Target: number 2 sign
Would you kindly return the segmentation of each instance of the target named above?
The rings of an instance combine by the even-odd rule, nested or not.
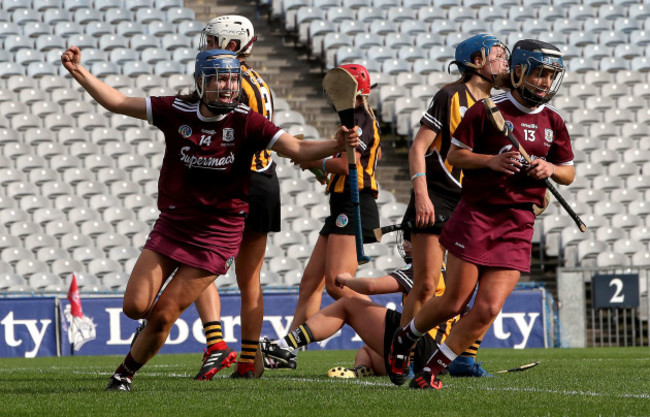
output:
[[[593,308],[635,308],[639,306],[639,274],[597,274],[592,277],[592,296]]]

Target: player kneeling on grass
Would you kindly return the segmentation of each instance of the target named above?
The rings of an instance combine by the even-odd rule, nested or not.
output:
[[[275,341],[263,340],[261,350],[264,355],[282,363],[291,361],[295,355],[294,350],[313,342],[323,340],[333,335],[345,324],[350,325],[366,344],[356,353],[354,368],[335,367],[328,371],[328,377],[355,378],[374,375],[386,375],[386,352],[393,335],[399,327],[401,314],[363,298],[353,297],[344,297],[327,306],[280,340]],[[385,276],[377,278],[354,278],[348,273],[341,273],[335,279],[336,285],[342,288],[348,288],[358,293],[369,295],[399,292],[406,294],[412,289],[413,275],[411,264],[410,242],[405,239],[402,252],[406,265]],[[419,373],[424,362],[445,339],[456,317],[433,329],[419,342],[414,354],[414,370]],[[444,282],[441,278],[435,295],[443,294],[445,287]]]
[[[440,242],[448,251],[447,265],[448,289],[442,296],[430,299],[409,324],[396,333],[389,351],[389,377],[397,386],[406,382],[410,353],[427,330],[464,310],[477,285],[476,298],[471,308],[452,329],[447,339],[431,357],[424,368],[409,384],[414,389],[439,389],[442,385],[437,376],[478,337],[485,334],[517,283],[521,273],[530,271],[531,243],[535,218],[532,205],[542,206],[546,191],[544,180],[551,178],[557,183],[567,185],[575,179],[571,143],[564,121],[556,110],[545,104],[557,93],[565,70],[560,50],[551,44],[537,40],[525,39],[514,44],[509,68],[512,84],[511,92],[495,96],[493,100],[515,137],[521,138],[521,145],[533,159],[530,164],[524,164],[521,153],[514,149],[508,137],[496,128],[484,103],[477,104],[469,109],[455,131],[448,157],[450,163],[464,172],[461,200],[442,232]]]
[[[343,151],[347,145],[355,147],[359,144],[356,129],[339,128],[335,140],[299,141],[248,107],[239,104],[241,66],[234,53],[223,50],[208,50],[197,54],[194,76],[196,91],[186,96],[154,97],[129,97],[99,80],[81,65],[81,51],[72,45],[61,57],[62,63],[76,81],[101,105],[110,111],[149,121],[164,133],[166,147],[159,181],[158,204],[160,214],[130,276],[123,302],[124,314],[133,319],[146,319],[147,323],[131,347],[130,351],[112,376],[106,390],[113,391],[130,391],[133,375],[155,355],[165,342],[175,321],[218,276],[225,273],[240,247],[248,205],[246,201],[250,182],[250,165],[253,154],[265,148],[280,152],[297,161],[314,160]]]

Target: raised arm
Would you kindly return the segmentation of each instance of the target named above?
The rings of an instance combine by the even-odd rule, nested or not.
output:
[[[349,166],[345,153],[341,157],[337,157],[304,162],[299,164],[301,169],[307,169],[316,168],[320,169],[325,168],[323,171],[326,173],[331,173],[341,175],[349,175]],[[355,154],[357,164],[360,158],[361,153],[357,151]]]
[[[345,151],[346,144],[354,148],[358,147],[358,138],[357,127],[350,130],[341,125],[336,134],[336,140],[299,140],[287,133],[283,133],[274,144],[272,148],[276,153],[285,155],[298,163],[307,161],[318,160],[337,153]]]
[[[103,107],[112,112],[146,120],[146,102],[145,98],[137,97],[128,97],[121,92],[99,80],[89,72],[86,68],[81,65],[81,52],[79,48],[75,46],[71,46],[62,54],[61,59],[63,65],[77,82]]]

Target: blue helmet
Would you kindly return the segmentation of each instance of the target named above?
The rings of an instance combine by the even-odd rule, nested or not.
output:
[[[457,66],[461,74],[465,74],[468,68],[472,68],[477,69],[482,67],[486,63],[492,47],[496,46],[500,46],[507,50],[507,47],[494,35],[484,33],[482,34],[478,34],[464,40],[457,45],[455,52],[455,60],[450,63]],[[480,53],[482,56],[482,63],[479,65],[474,64],[472,57],[475,53]]]
[[[510,61],[510,74],[513,87],[519,90],[526,104],[535,107],[548,102],[553,98],[559,88],[565,71],[565,67],[562,58],[562,52],[556,47],[548,42],[532,39],[524,39],[519,41],[514,45]],[[532,74],[536,69],[540,73],[545,70],[552,71],[552,83],[550,87],[542,89],[524,81],[525,76]],[[521,75],[517,78],[516,71],[517,67],[521,67]],[[545,94],[535,94],[540,92]]]
[[[222,95],[224,94],[228,95],[233,99],[229,102],[226,102],[218,100],[209,102],[203,101],[210,110],[216,113],[223,113],[231,110],[236,107],[238,103],[236,99],[239,95],[241,91],[241,66],[236,53],[230,51],[217,49],[200,52],[196,56],[194,77],[196,90],[201,100],[203,100],[209,83],[209,78],[221,74],[227,74],[232,78],[233,82],[236,78],[236,88],[229,88],[221,90],[217,85],[216,90],[209,90]]]

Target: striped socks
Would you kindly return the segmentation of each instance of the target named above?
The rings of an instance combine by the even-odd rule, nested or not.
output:
[[[306,324],[302,324],[297,328],[290,332],[284,339],[289,347],[296,349],[307,345],[314,341],[313,335],[308,325]]]

